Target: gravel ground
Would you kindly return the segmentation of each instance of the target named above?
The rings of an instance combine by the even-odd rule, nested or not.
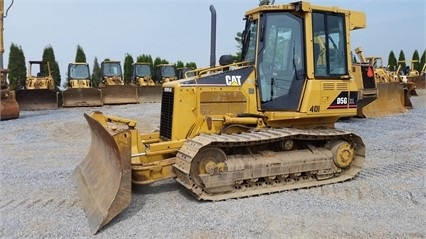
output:
[[[0,211],[1,223],[0,238],[142,238],[346,238],[426,238],[426,192],[425,188],[426,90],[419,90],[420,96],[412,98],[414,108],[407,113],[372,119],[350,119],[336,123],[337,127],[357,133],[363,138],[367,149],[365,167],[355,179],[342,183],[242,199],[217,202],[201,202],[192,198],[181,185],[173,180],[167,180],[148,186],[139,186],[134,189],[131,206],[95,235],[91,235],[87,221],[72,178],[72,172],[88,152],[90,133],[82,113],[97,110],[109,114],[136,119],[140,130],[146,132],[156,129],[159,123],[160,103],[116,106],[105,106],[101,108],[79,108],[29,112],[21,112],[20,119],[1,122],[1,186]]]

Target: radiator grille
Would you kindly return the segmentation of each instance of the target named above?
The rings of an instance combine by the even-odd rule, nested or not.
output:
[[[173,112],[174,93],[173,91],[169,92],[163,91],[162,95],[161,108],[160,129],[160,136],[165,139],[171,139],[172,130]]]

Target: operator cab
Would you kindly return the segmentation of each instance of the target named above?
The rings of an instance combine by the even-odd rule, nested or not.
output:
[[[257,83],[260,102],[259,109],[263,111],[299,111],[304,87],[308,78],[308,72],[314,72],[314,78],[339,79],[344,75],[348,75],[348,65],[346,61],[345,15],[336,13],[316,12],[312,13],[312,31],[308,35],[313,39],[306,39],[307,30],[311,24],[308,20],[303,18],[303,14],[298,15],[293,12],[277,11],[265,11],[249,16],[246,20],[246,26],[242,36],[242,61],[249,61],[256,65]]]

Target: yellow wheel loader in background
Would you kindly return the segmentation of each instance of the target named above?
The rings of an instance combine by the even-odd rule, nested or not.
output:
[[[54,80],[51,73],[50,63],[45,61],[29,61],[28,72],[25,84],[24,89],[20,89],[16,91],[16,98],[20,106],[20,110],[39,110],[58,109],[59,99],[59,93],[56,89],[54,84]]]
[[[138,95],[140,103],[149,102],[160,102],[161,98],[162,88],[161,83],[156,83],[153,78],[151,68],[151,64],[143,62],[137,62],[132,64],[132,73],[131,80],[132,84],[137,86]]]
[[[0,59],[0,97],[1,104],[0,119],[1,120],[15,119],[19,117],[20,111],[19,106],[15,98],[15,92],[10,90],[9,84],[7,80],[8,69],[4,68],[3,56],[4,52],[4,40],[3,36],[4,32],[4,17],[5,19],[4,12],[4,1],[0,0]],[[12,2],[8,9],[12,6],[13,2]]]
[[[90,75],[90,69],[88,63],[69,63],[68,68],[67,78],[68,82],[68,88],[62,92],[62,107],[71,107],[94,106],[103,106],[102,99],[101,90],[92,87]]]
[[[92,230],[94,234],[130,204],[132,184],[145,185],[173,177],[196,198],[202,200],[216,201],[318,186],[352,179],[362,169],[365,155],[365,147],[361,138],[353,133],[334,128],[335,122],[342,117],[354,117],[357,112],[357,104],[366,104],[359,98],[359,83],[367,82],[374,86],[374,76],[363,75],[358,66],[352,65],[350,50],[350,31],[365,28],[365,13],[333,7],[316,6],[306,2],[295,2],[290,4],[260,6],[246,12],[245,17],[246,21],[242,39],[242,63],[232,63],[232,57],[225,57],[220,66],[215,66],[215,46],[216,10],[210,5],[212,16],[212,41],[210,67],[202,70],[194,77],[163,83],[160,128],[158,132],[142,134],[136,129],[136,121],[95,112],[85,116],[91,130],[91,145],[87,155],[74,171],[78,191]],[[334,40],[335,46],[326,41],[324,46],[325,62],[318,68],[314,62],[314,37]]]
[[[107,105],[114,104],[126,104],[139,103],[137,87],[133,85],[125,85],[120,61],[108,61],[110,60],[101,62],[101,78],[100,87],[102,94],[102,102]]]
[[[408,112],[406,108],[412,108],[411,102],[402,83],[397,79],[394,78],[390,72],[386,70],[382,63],[382,57],[365,57],[361,48],[358,47],[354,50],[362,64],[367,64],[373,67],[373,70],[374,76],[378,92],[377,95],[377,99],[364,107],[358,109],[357,117],[364,117],[368,118],[381,117],[392,114]]]

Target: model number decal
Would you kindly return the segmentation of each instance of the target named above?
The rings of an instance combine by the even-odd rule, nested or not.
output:
[[[339,105],[345,104],[345,106],[348,102],[348,98],[346,97],[337,97],[336,99],[336,103]]]
[[[327,108],[328,109],[342,109],[357,108],[357,96],[358,92],[356,91],[343,91],[339,93],[339,94]]]
[[[320,110],[320,106],[318,105],[314,105],[310,107],[310,112],[314,112],[312,113],[316,112],[319,112]]]

